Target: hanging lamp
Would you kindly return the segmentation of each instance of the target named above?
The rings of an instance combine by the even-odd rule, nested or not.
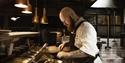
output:
[[[95,8],[116,8],[115,1],[113,0],[98,0],[90,7]]]
[[[39,23],[38,11],[37,13],[38,10],[37,5],[37,0],[36,1],[35,6],[36,4],[35,9],[35,14],[33,18],[33,23]]]
[[[37,12],[37,6],[35,9],[35,16],[33,18],[33,23],[39,23],[39,18]]]
[[[102,8],[106,9],[109,8],[113,10],[115,13],[114,8],[117,8],[115,4],[115,0],[98,0],[90,7],[95,8]],[[110,24],[108,19],[107,28],[107,44],[106,48],[111,48],[109,44],[110,44],[109,41],[109,33],[110,35],[109,31],[110,33],[110,28],[109,24]],[[114,15],[115,15],[115,14],[114,13]],[[115,20],[114,19],[114,21],[115,21]]]
[[[21,12],[27,14],[31,14],[32,12],[32,7],[29,1],[30,0],[27,0],[27,3],[28,7],[27,8],[23,8],[25,9]]]
[[[48,24],[48,21],[46,15],[46,10],[47,9],[43,8],[43,15],[41,19],[41,24]]]
[[[22,8],[27,8],[28,7],[27,4],[27,0],[16,0],[16,3],[14,5],[15,7]]]

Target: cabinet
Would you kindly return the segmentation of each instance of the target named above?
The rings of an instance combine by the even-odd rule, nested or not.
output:
[[[84,16],[84,18],[90,22],[92,25],[93,23],[93,25],[95,28],[97,32],[97,35],[101,37],[105,37],[109,36],[109,38],[113,38],[116,37],[114,38],[120,37],[120,35],[122,27],[123,18],[122,17],[122,12],[119,10],[114,10],[112,11],[108,10],[104,11],[106,10],[100,10],[105,12],[99,12],[93,13],[92,9],[88,12],[90,13],[86,13]],[[115,11],[115,15],[114,16],[113,11]],[[96,11],[101,11],[99,10],[98,10]],[[109,11],[111,12],[106,12]]]

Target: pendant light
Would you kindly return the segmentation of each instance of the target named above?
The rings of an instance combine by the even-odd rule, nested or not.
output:
[[[21,12],[27,14],[32,14],[32,6],[30,5],[28,5],[28,8],[26,8]]]
[[[109,8],[113,10],[115,13],[114,8],[116,8],[115,1],[116,0],[98,0],[90,7],[95,8],[102,8],[106,9]],[[110,28],[109,24],[110,24],[108,19],[107,27],[107,31],[108,29],[107,34],[107,44],[106,48],[111,48],[109,45],[109,30],[110,30],[109,26]],[[114,15],[115,15],[115,14],[114,13]],[[115,20],[114,19],[114,21],[115,21]],[[114,27],[115,27],[115,26],[114,25]],[[114,32],[115,32],[115,31],[114,30]]]
[[[37,12],[38,11],[37,4],[37,0],[36,1],[36,5],[35,10],[35,14],[33,18],[33,23],[39,23],[39,18]]]
[[[46,15],[46,10],[47,9],[43,8],[43,15],[41,19],[41,24],[48,24],[48,21]]]
[[[35,16],[33,18],[33,23],[39,23],[39,18],[37,12],[37,6],[35,9]]]
[[[114,0],[98,0],[90,7],[97,8],[116,8],[116,6]]]
[[[31,14],[32,12],[32,7],[29,1],[30,0],[27,0],[27,3],[28,7],[27,8],[23,8],[25,9],[21,12],[27,14]]]
[[[22,8],[27,8],[28,7],[27,4],[27,0],[16,0],[16,4],[14,4],[15,7]]]

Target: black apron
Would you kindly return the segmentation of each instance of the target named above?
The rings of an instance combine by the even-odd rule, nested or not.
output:
[[[91,56],[80,58],[75,58],[65,59],[67,60],[63,62],[66,63],[94,63],[94,61],[97,57],[99,55],[98,53],[95,57]],[[75,37],[76,33],[75,35],[77,28],[78,30],[78,27],[85,21],[81,21],[75,28],[73,33],[70,34],[70,42],[67,44],[65,45],[70,48],[71,51],[76,50],[78,50],[78,48],[74,46],[75,41]]]

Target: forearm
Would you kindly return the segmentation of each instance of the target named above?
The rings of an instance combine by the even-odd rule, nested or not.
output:
[[[69,52],[69,57],[72,58],[77,58],[88,57],[89,55],[80,50],[77,50]]]

